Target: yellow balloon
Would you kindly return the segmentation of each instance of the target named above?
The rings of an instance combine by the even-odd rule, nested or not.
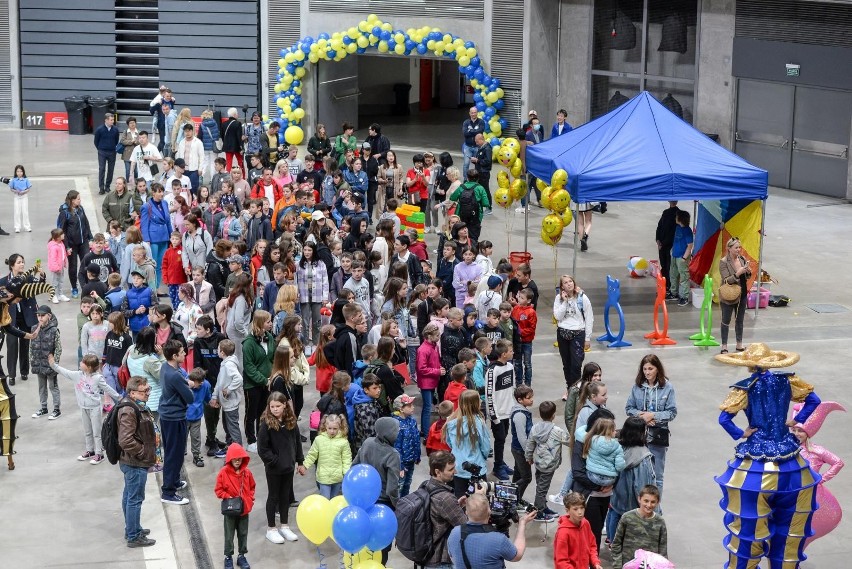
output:
[[[279,108],[284,109],[284,108],[287,104],[287,102],[286,100],[282,98],[277,100],[276,104]]]
[[[387,53],[389,50],[388,43],[385,41],[380,41],[378,45],[378,51],[381,53]]]
[[[434,43],[434,50],[437,52],[442,52],[444,51],[445,43],[441,40],[439,40]]]
[[[519,157],[515,159],[510,168],[510,172],[512,176],[517,178],[521,176],[523,171],[523,166],[522,162]]]
[[[558,189],[564,188],[568,181],[568,173],[563,169],[557,169],[552,175],[551,182],[551,186]]]
[[[347,31],[347,36],[351,39],[355,39],[360,36],[359,35],[359,30],[355,27],[349,27]]]
[[[318,494],[313,494],[306,497],[300,502],[296,515],[299,531],[310,541],[316,545],[321,545],[331,534],[332,528],[333,516],[329,515],[329,509],[330,503],[326,498]],[[288,127],[288,132],[290,128],[299,128],[297,127]]]
[[[492,134],[498,137],[502,135],[502,129],[501,124],[497,123],[493,125],[491,125],[491,130]]]
[[[299,50],[294,54],[296,61],[303,61],[305,57],[305,53],[303,51]]]
[[[507,167],[511,167],[517,155],[510,149],[501,147],[497,154],[497,161],[502,165]]]
[[[512,182],[510,186],[511,192],[513,198],[519,200],[526,196],[527,190],[527,185],[525,181],[521,178],[517,178]]]
[[[428,40],[426,44],[427,49],[434,52],[436,44],[435,40]]]
[[[469,58],[472,58],[476,56],[477,54],[477,50],[474,48],[467,48],[467,49],[466,53]]]
[[[394,52],[399,55],[403,55],[405,52],[405,47],[404,43],[397,43],[394,48]]]
[[[380,563],[381,562],[374,559],[362,561],[356,565],[353,569],[385,569],[385,566]]]
[[[552,188],[546,185],[541,191],[541,196],[540,203],[544,208],[548,209],[552,209],[551,196],[553,192]]]
[[[561,216],[551,213],[546,216],[542,221],[542,231],[552,238],[554,238],[561,234],[564,227]]]
[[[300,79],[305,76],[306,72],[304,68],[305,67],[300,67],[296,69],[295,74],[296,78]]]
[[[293,53],[288,53],[284,56],[284,60],[286,64],[291,64],[294,60],[295,62],[295,57]]]
[[[366,21],[360,21],[358,25],[358,30],[365,33],[369,31],[370,31],[371,27],[369,23]]]
[[[339,511],[348,506],[348,503],[342,494],[335,497],[330,500],[330,508],[331,516],[334,517]]]
[[[567,209],[570,204],[570,196],[567,190],[560,188],[552,192],[550,201],[551,203],[551,209],[555,212],[559,214],[563,213]]]
[[[463,67],[470,65],[470,57],[469,59],[466,55],[458,57],[458,61],[459,65]]]
[[[394,36],[394,41],[399,44],[399,43],[403,43],[405,42],[405,38],[404,34],[400,33],[396,33]]]
[[[551,235],[546,234],[543,228],[540,235],[542,240],[546,245],[555,246],[561,239],[561,233],[554,237],[549,236]]]
[[[567,208],[564,212],[561,217],[562,217],[563,225],[566,227],[572,223],[573,219],[573,217],[572,212],[570,208]]]
[[[546,182],[540,179],[536,179],[536,185],[537,189],[542,193],[547,186]]]
[[[383,31],[387,31],[389,32],[393,30],[393,28],[392,24],[386,22],[386,23],[381,24],[381,26],[380,26]]]
[[[505,147],[514,149],[516,154],[520,151],[520,143],[517,139],[513,138],[508,138],[503,141],[502,146]]]
[[[498,187],[501,188],[509,188],[510,186],[509,177],[507,172],[503,170],[500,170],[497,175]]]
[[[453,42],[452,36],[449,34],[444,34],[442,37],[442,39],[446,45],[448,43],[450,44],[454,43]]]
[[[355,42],[348,44],[345,49],[345,51],[349,54],[353,54],[357,52],[358,46]]]
[[[303,141],[304,137],[304,132],[300,126],[292,125],[287,127],[285,131],[285,140],[288,144],[297,145]]]
[[[487,103],[491,104],[495,103],[498,99],[497,94],[494,92],[489,92],[486,96],[485,98],[487,102]]]
[[[496,93],[498,98],[503,98],[504,94],[504,90],[503,89],[498,87],[494,92]]]
[[[374,552],[365,547],[363,549],[353,554],[346,552],[343,555],[343,562],[345,567],[350,567],[350,563],[353,569],[356,569],[360,563],[372,560],[374,556]]]
[[[364,36],[361,36],[357,38],[356,42],[358,47],[362,48],[366,48],[369,46],[369,42],[368,38]]]
[[[282,85],[279,83],[274,86],[274,90],[276,93],[280,93],[283,89]]]
[[[296,118],[300,120],[304,118],[305,114],[305,113],[304,109],[300,108],[296,108],[293,112],[293,113]],[[290,144],[298,144],[302,141],[298,142],[291,142],[290,140],[286,141]]]
[[[309,54],[308,58],[310,62],[315,64],[319,61],[319,57],[316,53],[313,53]],[[353,45],[355,44],[350,44]]]
[[[377,15],[375,14],[369,14],[366,21],[371,24],[375,24],[379,19]]]
[[[506,209],[510,206],[513,200],[509,188],[505,188],[499,187],[496,191],[494,195],[494,199],[497,204]]]

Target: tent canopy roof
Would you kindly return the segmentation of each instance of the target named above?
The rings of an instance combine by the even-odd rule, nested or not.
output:
[[[768,173],[727,150],[668,110],[647,92],[643,92],[609,113],[566,134],[526,148],[526,169],[538,178],[549,182],[554,171],[561,168],[569,173],[568,190],[574,202],[760,199],[767,198]]]

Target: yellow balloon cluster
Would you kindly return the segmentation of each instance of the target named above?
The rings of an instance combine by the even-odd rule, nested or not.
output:
[[[496,161],[508,170],[500,170],[497,174],[498,190],[494,193],[495,202],[505,209],[509,208],[515,200],[521,200],[527,193],[527,185],[523,177],[523,163],[519,157],[520,143],[516,138],[505,138],[499,147],[495,147],[494,154]]]
[[[351,567],[353,569],[379,569],[385,567],[380,563],[381,555],[382,554],[371,551],[365,547],[357,553],[351,554],[347,552],[343,552],[343,565],[347,568]],[[378,556],[378,561],[374,558]]]
[[[568,182],[568,173],[563,169],[558,169],[552,175],[549,187],[546,182],[540,179],[536,183],[541,193],[541,205],[552,212],[542,220],[541,238],[544,243],[552,246],[557,244],[561,239],[563,230],[574,220],[570,208],[570,195],[565,188]]]

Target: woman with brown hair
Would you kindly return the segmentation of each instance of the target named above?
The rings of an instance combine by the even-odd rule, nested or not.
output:
[[[302,331],[302,319],[298,316],[290,316],[285,319],[280,333],[276,339],[278,346],[286,346],[292,351],[292,358],[290,372],[290,380],[292,385],[293,403],[294,412],[298,417],[304,404],[303,388],[308,382],[310,369],[304,353],[304,348],[300,338]]]
[[[125,235],[125,249],[120,264],[120,272],[123,284],[128,284],[130,279],[130,271],[133,265],[133,260],[132,256],[133,252],[137,246],[143,247],[146,252],[146,258],[152,258],[152,253],[149,243],[143,241],[141,230],[133,224],[127,228]]]
[[[243,342],[243,368],[245,403],[245,420],[244,425],[247,442],[246,450],[250,452],[257,452],[257,440],[255,434],[258,427],[263,404],[267,396],[266,384],[270,375],[275,346],[274,337],[271,332],[272,324],[271,314],[263,310],[256,310],[252,321],[251,334]]]
[[[585,355],[585,349],[589,347],[592,334],[592,329],[594,320],[592,306],[588,298],[576,283],[573,277],[569,275],[561,275],[559,287],[559,291],[554,301],[553,314],[557,324],[557,344],[562,361],[563,373],[567,390],[581,378],[581,368]]]
[[[748,290],[747,281],[751,276],[752,272],[749,262],[742,254],[742,246],[740,240],[736,237],[731,237],[726,244],[726,253],[719,261],[719,268],[721,284],[738,285],[740,289],[740,295],[735,300],[726,300],[720,296],[721,318],[721,354],[728,354],[727,344],[731,320],[735,313],[735,324],[736,350],[740,352],[744,351],[743,340],[744,317],[746,309],[746,302]]]
[[[243,342],[251,332],[251,316],[254,303],[254,288],[249,274],[244,273],[236,277],[227,300],[228,310],[225,330],[227,337],[235,343],[237,360],[243,364]]]
[[[676,399],[673,386],[666,376],[662,362],[655,354],[647,354],[640,362],[635,382],[625,406],[626,415],[640,417],[646,424],[648,448],[654,457],[654,467],[656,478],[656,484],[662,495],[666,455],[669,445],[670,432],[668,425],[677,415]]]

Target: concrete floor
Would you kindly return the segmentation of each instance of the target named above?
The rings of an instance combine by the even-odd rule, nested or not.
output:
[[[0,470],[0,533],[3,537],[3,567],[76,567],[85,565],[136,568],[209,567],[222,563],[222,521],[212,489],[220,463],[210,458],[203,469],[186,462],[192,505],[201,523],[198,529],[186,523],[187,510],[160,504],[155,477],[150,477],[142,521],[159,543],[153,548],[132,551],[123,547],[120,501],[122,478],[118,467],[76,462],[83,443],[71,383],[61,383],[64,416],[56,422],[29,418],[39,405],[35,379],[14,386],[19,414],[16,471]],[[679,414],[674,424],[666,475],[665,516],[668,523],[670,558],[682,569],[709,569],[725,562],[719,490],[712,479],[732,456],[733,441],[716,425],[718,406],[732,383],[743,377],[744,370],[719,364],[711,358],[716,351],[693,347],[685,338],[698,329],[698,309],[671,306],[670,333],[678,345],[651,349],[641,335],[652,329],[651,314],[655,284],[649,279],[626,279],[625,263],[633,254],[655,259],[654,231],[663,203],[611,203],[608,214],[595,216],[589,252],[581,254],[576,276],[598,312],[595,332],[604,330],[600,313],[605,297],[605,274],[621,278],[629,348],[610,350],[597,343],[586,358],[602,365],[610,394],[609,405],[620,423],[624,418],[624,403],[642,355],[654,351],[660,356],[677,391]],[[852,324],[852,312],[819,314],[805,307],[811,303],[835,303],[852,308],[845,285],[852,275],[849,261],[852,213],[848,205],[817,196],[773,189],[767,207],[765,268],[781,281],[772,290],[793,297],[789,308],[762,310],[757,320],[747,315],[745,339],[801,353],[802,360],[794,369],[814,383],[821,398],[850,404],[846,382]],[[0,172],[9,174],[16,163],[24,163],[35,187],[29,202],[34,232],[0,238],[0,259],[19,251],[29,262],[45,256],[49,229],[54,226],[58,206],[69,189],[81,190],[86,212],[100,211],[100,199],[92,193],[97,165],[91,137],[49,132],[4,131]],[[572,251],[568,237],[558,246],[558,257],[537,238],[543,210],[531,209],[529,249],[533,256],[534,277],[542,292],[540,325],[534,351],[536,401],[559,399],[564,389],[549,316],[556,275],[570,271]],[[250,522],[249,557],[256,567],[318,567],[320,553],[333,566],[337,548],[329,541],[318,550],[303,538],[295,544],[275,546],[265,540],[263,506],[266,496],[262,467],[253,455],[252,468],[258,481],[257,500]],[[852,535],[848,518],[833,533],[810,546],[804,568],[847,568],[850,546],[840,538]],[[485,220],[482,236],[495,242],[495,259],[523,248],[523,218],[501,210]],[[458,147],[455,123],[431,125],[429,135],[421,138],[421,126],[385,128],[395,147],[415,150],[426,139],[432,150]],[[552,567],[552,526],[536,524],[528,529],[528,550],[519,567]],[[840,456],[852,456],[852,440],[847,436],[849,416],[837,413],[829,418],[816,441]],[[73,354],[75,306],[71,303],[57,306],[66,353]],[[843,505],[852,499],[852,477],[844,470],[829,486]],[[295,481],[297,498],[315,492],[311,476]],[[11,204],[3,199],[0,211],[1,226],[11,231]],[[387,565],[400,568],[410,563],[395,553]],[[423,479],[426,469],[421,466],[414,486]],[[306,402],[307,409],[317,400],[312,393]],[[402,151],[403,164],[410,160],[410,152]],[[566,469],[563,465],[555,479],[561,481]],[[718,333],[719,309],[713,312]],[[430,250],[437,239],[428,235]]]

